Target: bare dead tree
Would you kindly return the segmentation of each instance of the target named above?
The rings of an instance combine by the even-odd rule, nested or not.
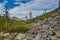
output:
[[[6,31],[8,31],[8,23],[9,15],[7,6],[5,6],[5,12],[6,24]]]

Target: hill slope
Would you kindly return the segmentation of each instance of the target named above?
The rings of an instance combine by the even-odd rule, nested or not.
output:
[[[7,40],[9,40],[9,39],[12,40],[13,39],[13,40],[60,40],[60,8],[57,8],[56,10],[50,12],[42,15],[42,16],[38,16],[39,17],[33,18],[33,19],[26,21],[24,23],[20,21],[12,20],[12,19],[9,20],[9,30],[14,32],[15,31],[16,32],[16,31],[20,31],[21,32],[21,29],[22,31],[26,31],[28,29],[30,30],[26,34],[18,34],[18,35],[14,34],[13,35],[9,35],[9,37],[7,37]],[[0,27],[2,27],[2,29],[4,29],[5,30],[5,27],[6,25],[5,25],[5,18],[4,17],[0,17],[1,20],[0,20],[0,24],[1,26]],[[29,29],[29,24],[30,24],[30,29]],[[21,23],[23,23],[22,25]],[[14,39],[17,38],[17,39]],[[16,28],[16,27],[18,27]],[[20,29],[18,30],[18,29]],[[10,24],[11,23],[11,24]],[[5,25],[5,26],[4,26]],[[15,36],[16,35],[16,36]],[[3,36],[2,36],[3,37]],[[1,38],[1,37],[0,37]],[[6,37],[5,37],[6,38]]]
[[[30,27],[31,25],[30,29],[26,35],[22,40],[60,40],[60,8],[57,8],[57,9],[51,12],[50,11],[48,15],[47,13],[45,16],[45,14],[40,17],[40,19],[38,16],[37,20],[38,19],[40,20],[36,23],[31,24]],[[50,15],[52,16],[49,16]],[[42,17],[43,18],[41,18],[41,17]]]
[[[30,20],[27,20],[26,24],[27,23],[32,23],[40,21],[40,20],[44,20],[46,18],[52,17],[52,15],[56,14],[54,13],[60,10],[60,8],[56,8],[56,9],[50,12],[42,14],[43,15],[37,16],[37,17]]]

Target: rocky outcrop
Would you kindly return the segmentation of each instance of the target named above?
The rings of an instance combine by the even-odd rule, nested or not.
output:
[[[36,22],[38,23],[31,24],[30,31],[29,29],[28,33],[26,33],[25,37],[21,39],[24,40],[60,40],[60,26],[57,26],[57,22],[60,21],[60,13],[56,12],[56,13],[51,15],[53,16],[49,18],[47,18],[42,21]]]
[[[50,18],[47,18],[43,20],[41,20],[35,23],[31,23],[30,28],[28,32],[24,34],[18,33],[8,34],[10,33],[1,33],[0,36],[0,40],[60,40],[60,25],[57,25],[57,22],[60,22],[60,10],[57,11],[53,14],[52,15]]]

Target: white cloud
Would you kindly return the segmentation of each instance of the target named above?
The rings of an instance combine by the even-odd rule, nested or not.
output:
[[[58,7],[58,0],[42,0],[44,1],[40,0],[36,0],[29,2],[25,4],[22,3],[21,5],[14,8],[9,11],[11,14],[15,14],[15,16],[20,17],[18,18],[23,17],[27,15],[30,16],[28,15],[31,10],[32,12],[34,17],[38,15],[42,14],[40,9],[52,9],[52,10]],[[23,14],[21,15],[18,14]],[[18,1],[19,1],[20,0],[18,0]],[[37,13],[38,13],[38,14],[37,15]]]
[[[4,13],[4,6],[1,2],[0,4],[0,15],[3,15]]]
[[[6,0],[3,1],[5,2],[1,3],[0,4],[0,15],[4,15],[5,13],[5,6],[7,2],[8,4],[8,1]]]

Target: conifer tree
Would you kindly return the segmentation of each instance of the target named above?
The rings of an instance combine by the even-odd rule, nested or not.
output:
[[[26,15],[26,21],[28,19]]]
[[[60,6],[60,0],[59,1],[59,8]]]
[[[32,19],[32,12],[30,10],[30,19]]]
[[[46,14],[46,9],[44,9],[44,10]]]

